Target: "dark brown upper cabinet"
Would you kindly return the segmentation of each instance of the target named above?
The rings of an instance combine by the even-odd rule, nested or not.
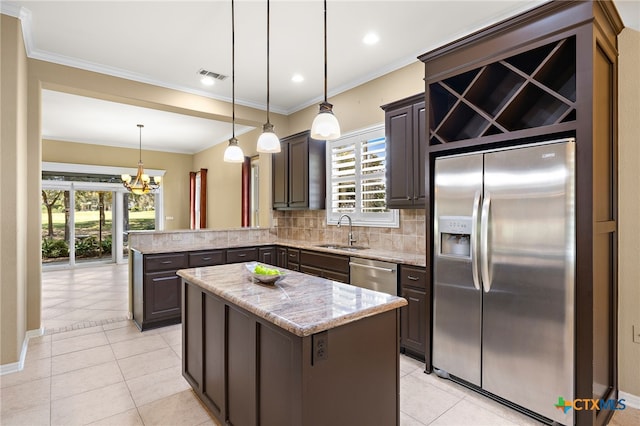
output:
[[[385,112],[386,162],[386,200],[388,208],[425,208],[425,154],[426,150],[425,105],[424,94],[419,94],[381,107]]]
[[[292,210],[301,210],[305,209],[314,210],[325,208],[326,165],[325,152],[325,141],[313,140],[309,135],[309,130],[281,139],[281,152],[272,155],[273,199],[273,209]]]

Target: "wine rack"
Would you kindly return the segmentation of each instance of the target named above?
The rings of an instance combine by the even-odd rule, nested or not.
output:
[[[575,121],[576,117],[576,53],[575,36],[545,45],[434,83],[429,85],[429,142],[431,146],[521,130]]]

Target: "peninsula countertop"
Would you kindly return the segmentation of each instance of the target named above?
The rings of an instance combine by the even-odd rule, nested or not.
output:
[[[197,285],[203,289],[264,319],[300,337],[304,337],[327,330],[371,316],[405,306],[408,302],[403,298],[280,268],[288,274],[274,285],[255,283],[249,273],[245,263],[223,265],[179,270],[178,275],[188,282]]]

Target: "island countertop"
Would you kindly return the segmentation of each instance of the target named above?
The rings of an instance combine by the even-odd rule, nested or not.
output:
[[[300,337],[304,337],[387,311],[399,308],[407,304],[406,299],[289,270],[284,270],[288,275],[274,285],[255,283],[248,271],[245,263],[222,265],[178,270],[178,275],[190,283],[196,285]]]

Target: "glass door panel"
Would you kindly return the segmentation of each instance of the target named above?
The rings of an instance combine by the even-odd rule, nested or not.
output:
[[[43,189],[41,197],[42,201],[41,211],[42,213],[42,245],[42,260],[44,264],[59,265],[68,265],[70,260],[70,246],[69,242],[71,237],[69,208],[70,202],[70,191],[51,189]]]
[[[156,217],[155,202],[155,195],[151,193],[147,194],[137,195],[130,193],[123,193],[123,202],[124,206],[122,218],[123,224],[122,228],[124,233],[123,238],[123,257],[127,258],[129,249],[128,242],[128,231],[151,230],[156,229],[155,222]]]
[[[74,213],[75,235],[75,256],[76,262],[81,262],[101,260],[111,260],[113,256],[112,251],[112,215],[113,193],[109,191],[95,191],[77,190],[75,194]]]

